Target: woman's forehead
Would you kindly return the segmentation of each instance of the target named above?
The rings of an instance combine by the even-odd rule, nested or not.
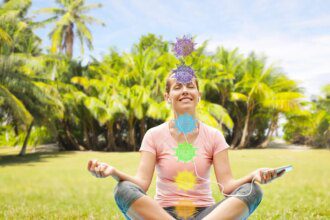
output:
[[[172,87],[174,85],[182,85],[183,83],[177,81],[177,79],[172,76],[175,74],[171,75],[170,79],[169,79],[171,83]],[[192,81],[188,82],[190,83],[184,83],[187,84],[191,84],[191,83],[196,85],[196,78],[193,78]]]

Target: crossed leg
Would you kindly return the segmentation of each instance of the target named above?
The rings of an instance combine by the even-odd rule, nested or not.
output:
[[[173,220],[174,218],[165,211],[156,201],[151,198],[147,196],[143,196],[134,202],[133,202],[131,206],[128,210],[127,215],[132,219],[136,220],[149,219],[156,219]]]
[[[170,220],[175,219],[167,213],[162,207],[160,207],[158,203],[151,198],[147,196],[143,196],[132,203],[132,204],[127,213],[130,218],[135,220],[150,219],[159,219]],[[210,213],[206,216],[203,220],[238,219],[246,218],[249,214],[248,208],[244,202],[237,198],[232,197],[227,199],[220,204]]]
[[[247,206],[244,202],[237,198],[233,197],[227,199],[220,204],[210,213],[202,220],[216,220],[235,219],[244,219],[249,216],[249,210]]]
[[[130,218],[135,220],[146,219],[159,219],[170,220],[174,219],[171,215],[166,212],[156,201],[149,197],[138,187],[136,185],[126,181],[119,183],[115,191],[115,199],[118,205],[122,212]],[[229,197],[216,206],[209,207],[206,212],[202,211],[201,215],[196,216],[196,219],[212,220],[215,219],[244,219],[249,216],[249,209],[245,202],[240,199],[233,197]],[[251,209],[251,213],[256,207],[260,203],[262,195],[261,188],[255,187],[251,194],[246,200],[250,200],[247,204],[252,204],[253,208],[249,205]],[[249,185],[243,185],[239,191],[242,192],[248,190]]]

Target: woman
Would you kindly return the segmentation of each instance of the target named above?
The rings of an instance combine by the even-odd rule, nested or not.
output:
[[[172,107],[175,119],[148,130],[143,139],[140,150],[141,158],[136,175],[130,176],[107,164],[91,159],[88,164],[88,170],[98,177],[104,177],[111,176],[119,182],[115,189],[115,199],[118,206],[127,219],[231,219],[243,219],[248,217],[260,203],[262,196],[262,192],[260,188],[254,181],[261,183],[267,183],[277,176],[273,169],[260,168],[240,179],[233,179],[228,158],[228,146],[221,132],[197,120],[191,132],[186,132],[180,128],[178,117],[183,115],[195,118],[196,108],[201,96],[196,77],[187,83],[181,83],[172,75],[167,79],[165,99]],[[213,164],[220,191],[228,196],[225,199],[215,204],[210,187],[209,172],[212,164]],[[155,200],[147,196],[146,193],[151,183],[155,166],[157,170],[157,179]],[[192,160],[187,159],[189,148]],[[178,151],[187,146],[188,151]]]

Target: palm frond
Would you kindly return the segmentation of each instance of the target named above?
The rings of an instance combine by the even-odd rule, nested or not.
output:
[[[0,84],[0,95],[4,100],[6,104],[10,107],[10,111],[16,120],[20,122],[21,124],[25,124],[27,126],[32,122],[33,118],[29,111],[26,108],[22,102],[5,87],[4,86]]]
[[[93,24],[95,23],[100,25],[105,26],[105,23],[102,21],[91,16],[85,15],[80,15],[80,17],[82,20],[82,22],[85,22],[89,24]]]
[[[57,16],[58,15],[62,15],[66,13],[66,10],[65,9],[57,8],[44,8],[40,9],[33,11],[33,14],[53,14]]]
[[[80,11],[83,12],[87,12],[93,9],[101,8],[103,5],[99,3],[93,3],[95,4],[91,4],[80,7]]]

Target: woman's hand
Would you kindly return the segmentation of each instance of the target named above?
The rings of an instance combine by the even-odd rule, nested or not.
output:
[[[92,174],[98,178],[104,178],[114,174],[115,172],[115,168],[105,163],[101,162],[98,161],[94,159],[95,160],[89,160],[88,163],[88,169]]]
[[[275,169],[267,168],[260,168],[252,172],[252,178],[256,181],[262,184],[266,184],[270,182],[274,179],[283,175],[285,171],[285,170],[282,171],[278,174],[277,175]]]

